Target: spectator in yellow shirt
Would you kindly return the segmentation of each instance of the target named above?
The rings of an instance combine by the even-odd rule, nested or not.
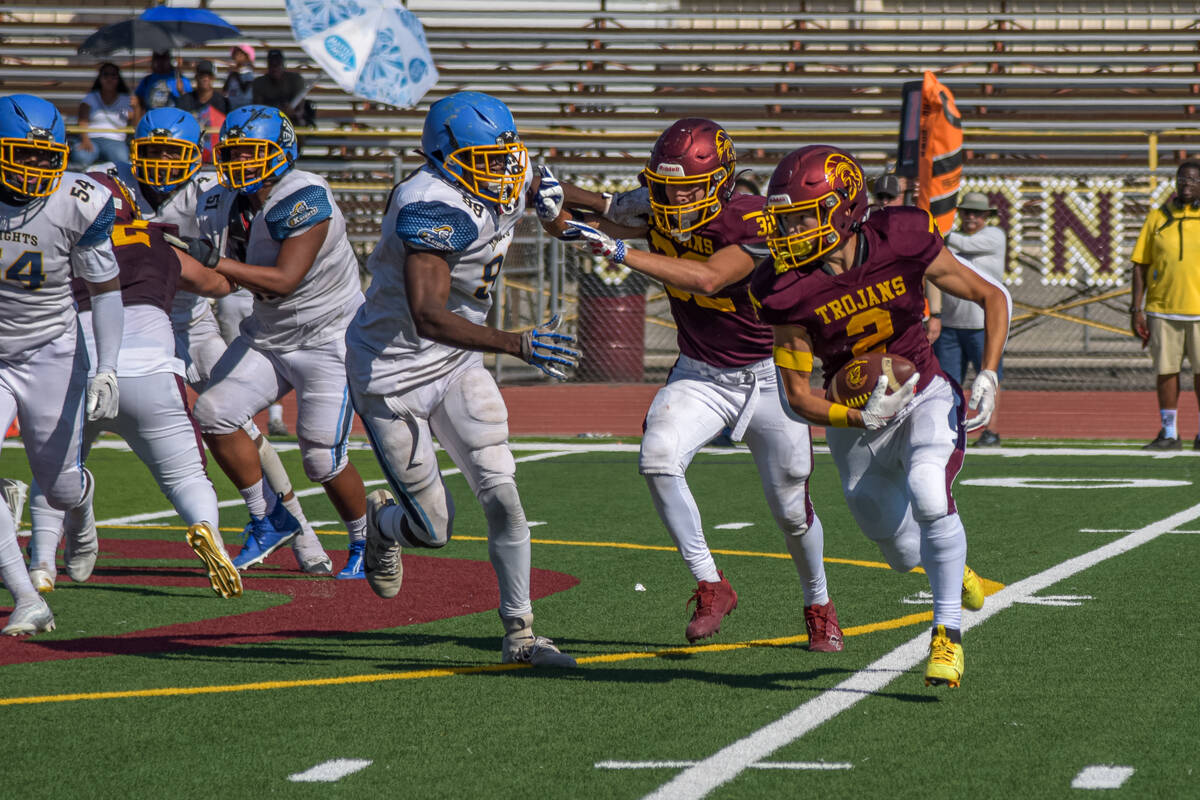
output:
[[[1177,426],[1179,378],[1185,354],[1192,368],[1194,389],[1200,399],[1200,161],[1188,160],[1180,164],[1176,174],[1176,193],[1162,205],[1149,212],[1132,254],[1131,329],[1149,347],[1157,377],[1157,396],[1162,427],[1156,438],[1143,448],[1157,450],[1177,450],[1182,448]],[[1193,440],[1193,449],[1200,450],[1200,434]]]

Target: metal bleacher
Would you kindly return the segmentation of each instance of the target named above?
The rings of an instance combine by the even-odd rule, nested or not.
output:
[[[1195,3],[1123,0],[836,0],[409,0],[407,6],[421,18],[440,73],[439,83],[414,110],[382,107],[350,97],[315,67],[293,38],[282,0],[209,0],[201,3],[237,25],[259,52],[260,74],[268,47],[283,49],[289,66],[317,82],[309,97],[317,108],[317,128],[302,131],[304,166],[325,174],[334,185],[361,253],[371,246],[388,188],[398,175],[420,162],[415,150],[427,103],[458,90],[488,91],[510,104],[529,149],[575,180],[629,181],[665,123],[683,116],[708,116],[726,125],[738,147],[739,164],[765,177],[782,154],[806,143],[832,141],[854,151],[874,175],[894,156],[902,85],[930,69],[952,90],[963,120],[968,187],[1009,193],[1014,213],[1004,224],[1026,280],[1010,275],[1018,312],[1007,356],[1015,386],[1128,387],[1148,374],[1126,328],[1119,278],[1054,278],[1047,265],[1055,236],[1050,183],[1066,176],[1087,205],[1099,194],[1115,190],[1122,224],[1110,231],[1113,244],[1093,245],[1108,269],[1117,250],[1126,254],[1148,204],[1162,201],[1162,180],[1197,145],[1200,127],[1200,10]],[[146,3],[90,0],[82,10],[22,0],[0,4],[0,94],[26,90],[54,101],[70,122],[96,74],[98,58],[76,56],[76,45],[97,27],[141,12]],[[210,58],[223,81],[230,41],[183,49],[185,65]],[[647,371],[657,347],[669,364],[674,336],[660,319],[661,332],[646,327]],[[148,69],[148,52],[112,56],[131,84]],[[1085,213],[1076,232],[1089,235]],[[540,238],[528,252],[544,253]],[[1091,190],[1093,178],[1111,187]]]
[[[1191,124],[1200,113],[1197,9],[1174,3],[1090,3],[1091,10],[1063,11],[1061,3],[856,2],[854,10],[830,10],[832,3],[627,2],[530,0],[500,4],[467,0],[412,0],[408,5],[423,21],[442,79],[426,100],[468,87],[496,94],[511,105],[531,148],[608,167],[646,149],[666,116],[710,114],[734,131],[747,159],[765,164],[813,136],[836,137],[869,159],[883,157],[894,145],[900,87],[930,68],[956,93],[973,157],[1002,160],[1035,157],[1054,163],[1108,163],[1117,158],[1145,164],[1150,134],[1165,154],[1191,146]],[[96,58],[75,56],[74,46],[97,27],[140,11],[140,3],[90,3],[85,12],[16,3],[0,7],[0,91],[33,91],[57,103],[69,117],[95,75]],[[318,110],[318,128],[358,143],[365,161],[380,161],[411,150],[426,106],[405,110],[371,106],[345,94],[314,67],[292,38],[282,0],[209,0],[205,5],[240,26],[250,43],[283,49],[291,67],[318,81],[310,96]],[[228,42],[184,50],[185,61],[227,60]],[[114,59],[134,76],[145,69],[147,52]]]

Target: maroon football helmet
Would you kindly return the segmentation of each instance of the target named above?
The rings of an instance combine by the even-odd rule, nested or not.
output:
[[[88,177],[111,191],[116,224],[130,224],[141,217],[140,210],[128,185],[115,174],[109,172],[94,171],[87,173]]]
[[[772,232],[768,235],[767,244],[775,260],[776,271],[781,273],[810,263],[843,245],[867,213],[868,200],[862,168],[853,156],[839,148],[824,145],[802,147],[786,156],[775,169],[768,187],[767,212],[771,220]],[[815,221],[802,224],[802,217]]]
[[[674,235],[684,234],[703,226],[717,215],[732,192],[736,158],[732,141],[724,129],[710,119],[688,118],[676,122],[659,137],[643,172],[643,178],[650,191],[650,201],[655,227]]]

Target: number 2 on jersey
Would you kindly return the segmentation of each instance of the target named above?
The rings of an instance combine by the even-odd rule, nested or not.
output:
[[[857,356],[869,351],[878,343],[884,342],[891,337],[894,331],[890,313],[882,308],[875,307],[868,309],[853,316],[847,321],[846,334],[850,337],[855,337],[865,333],[869,327],[874,327],[874,333],[863,337],[854,343],[852,347],[852,354]],[[885,352],[887,347],[880,347],[879,352]]]
[[[474,292],[475,297],[481,300],[488,300],[495,282],[499,276],[504,258],[504,254],[499,254],[484,266],[482,277],[483,283]]]
[[[36,290],[44,283],[43,259],[41,251],[24,251],[4,272],[4,279],[23,284],[27,289]]]

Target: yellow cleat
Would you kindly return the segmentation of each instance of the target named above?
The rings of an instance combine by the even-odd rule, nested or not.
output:
[[[188,527],[187,536],[188,543],[204,563],[213,591],[223,598],[227,599],[242,596],[243,589],[240,575],[230,559],[218,534],[208,524],[201,522]]]
[[[982,582],[979,577],[968,565],[964,567],[961,602],[964,608],[974,611],[980,610],[984,606],[985,596]]]
[[[947,685],[953,688],[960,687],[964,664],[964,658],[962,644],[951,641],[944,626],[938,625],[931,641],[930,656],[925,674],[925,686]]]

